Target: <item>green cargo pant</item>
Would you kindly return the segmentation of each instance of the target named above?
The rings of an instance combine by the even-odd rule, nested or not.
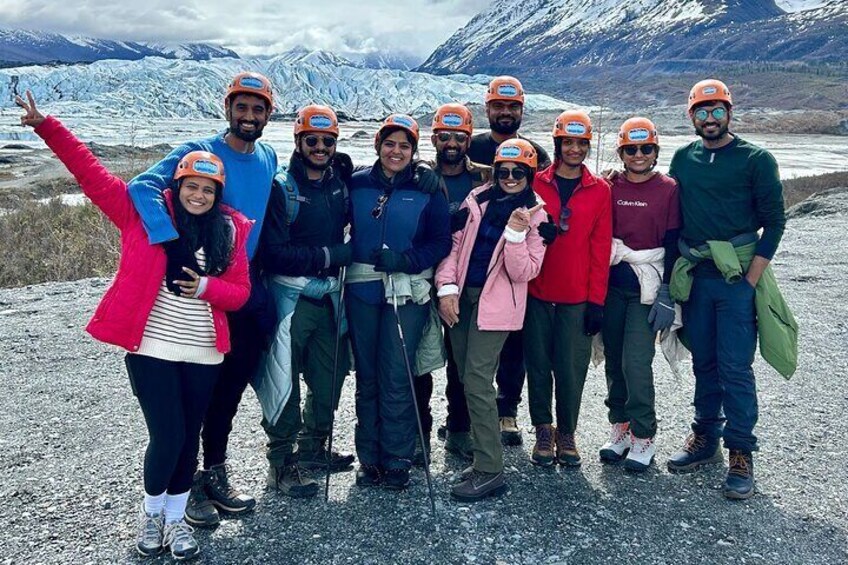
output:
[[[609,423],[630,423],[632,433],[638,438],[652,438],[656,432],[655,396],[652,367],[656,336],[647,320],[652,306],[641,304],[639,291],[610,287],[605,304],[603,330],[605,365],[608,393],[605,403],[609,410]]]
[[[553,424],[552,403],[555,388],[557,428],[564,433],[574,433],[577,425],[582,395],[591,355],[591,338],[584,333],[584,319],[587,303],[573,305],[549,303],[529,296],[524,328],[524,342],[528,381],[528,403],[532,425]]]
[[[454,358],[463,387],[468,407],[474,441],[474,461],[473,465],[476,470],[488,473],[501,473],[504,466],[495,387],[494,383],[500,352],[509,334],[505,331],[481,331],[477,325],[478,307],[481,288],[468,288],[463,291],[459,305],[459,321],[450,330],[450,337]]]
[[[339,348],[339,366],[335,394],[336,405],[331,407],[333,394],[332,385],[333,358],[336,338],[336,323],[333,306],[329,300],[321,302],[301,298],[296,305],[291,324],[292,356],[292,387],[291,394],[276,425],[270,427],[264,419],[262,423],[268,436],[267,457],[271,464],[277,466],[285,464],[295,450],[296,441],[301,452],[317,452],[328,437],[334,413],[338,406],[340,392],[349,368],[347,335],[343,336]],[[301,373],[307,389],[302,416],[301,409],[300,378]]]

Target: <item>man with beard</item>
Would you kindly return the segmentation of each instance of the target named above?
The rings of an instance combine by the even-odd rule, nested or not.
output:
[[[450,103],[438,108],[433,118],[431,140],[436,150],[436,160],[431,164],[446,188],[452,221],[452,232],[464,228],[468,215],[468,209],[458,212],[460,206],[471,190],[491,181],[491,167],[472,162],[467,155],[473,131],[473,117],[470,111],[462,104]],[[447,423],[437,431],[445,441],[445,451],[469,460],[473,457],[468,409],[463,388],[454,359],[448,333],[444,333],[447,356],[447,383],[445,391],[448,404]],[[426,436],[432,427],[432,417],[428,408],[433,388],[432,374],[425,374],[416,378],[416,396],[419,400],[419,411]],[[416,463],[423,464],[423,457],[416,451]]]
[[[340,268],[352,264],[351,246],[344,244],[349,204],[346,181],[351,171],[349,156],[335,152],[339,129],[337,116],[330,107],[319,105],[309,105],[299,110],[294,127],[295,149],[286,170],[276,176],[285,186],[272,192],[260,244],[260,255],[264,271],[272,276],[271,286],[273,295],[295,288],[296,277],[308,277],[312,286],[323,285],[320,293],[307,292],[293,293],[295,304],[289,327],[277,329],[290,342],[292,390],[279,418],[273,425],[264,419],[263,424],[269,439],[267,456],[269,461],[268,485],[291,497],[313,497],[319,490],[317,482],[302,475],[298,468],[344,470],[354,463],[354,455],[347,453],[328,452],[327,444],[333,417],[347,370],[347,335],[336,336],[336,306],[333,300],[330,277],[339,277]],[[335,379],[333,373],[337,338],[343,341],[339,345],[341,365]],[[307,387],[304,408],[301,414],[300,373]]]
[[[252,259],[256,252],[277,163],[276,154],[270,146],[258,141],[273,109],[273,95],[270,81],[259,73],[246,72],[235,75],[223,99],[229,129],[209,138],[185,143],[129,183],[129,192],[140,215],[152,244],[175,240],[178,236],[169,216],[162,193],[169,185],[178,163],[186,153],[198,150],[207,151],[216,155],[223,161],[227,175],[227,185],[222,201],[255,222],[247,243],[248,258]],[[240,311],[228,313],[231,349],[224,359],[221,376],[216,385],[202,428],[203,470],[197,473],[186,513],[187,522],[201,526],[211,526],[219,522],[218,509],[233,514],[240,514],[254,509],[255,499],[239,492],[230,485],[226,456],[229,433],[244,390],[255,371],[264,338],[258,306],[267,300],[267,292],[256,277],[255,268],[251,266],[252,287],[250,300]]]
[[[733,108],[730,90],[722,81],[706,80],[696,84],[690,92],[688,110],[699,139],[677,150],[670,165],[670,174],[679,184],[683,223],[680,246],[683,257],[677,261],[671,283],[671,297],[683,303],[683,322],[692,354],[695,379],[695,416],[692,431],[683,447],[668,460],[668,469],[674,472],[689,472],[705,464],[722,462],[719,437],[729,451],[729,467],[724,486],[724,496],[733,499],[745,499],[754,495],[754,482],[752,452],[757,449],[757,438],[752,434],[758,415],[758,404],[752,364],[757,343],[758,325],[768,324],[768,319],[756,319],[762,291],[769,292],[775,281],[768,266],[780,242],[785,226],[784,202],[777,163],[769,152],[741,139],[729,131]],[[688,296],[680,292],[682,282],[688,286]],[[730,263],[736,263],[735,274],[728,269]]]
[[[489,85],[485,99],[485,107],[491,130],[472,137],[468,153],[471,161],[492,166],[498,145],[508,139],[517,138],[527,139],[518,134],[522,121],[525,95],[522,85],[518,79],[510,76],[501,76],[493,79]],[[517,424],[517,411],[526,374],[524,362],[522,331],[511,332],[501,352],[497,377],[498,393],[498,408],[502,442],[509,446],[520,445],[522,441],[520,429]],[[528,139],[538,153],[538,170],[543,170],[551,164],[549,156],[541,146]]]

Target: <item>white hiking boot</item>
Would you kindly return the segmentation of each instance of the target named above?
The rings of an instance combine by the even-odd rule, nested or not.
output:
[[[197,556],[200,552],[199,546],[193,535],[194,529],[181,519],[180,521],[166,524],[164,530],[163,546],[170,550],[172,556],[175,560],[180,561],[188,560]]]
[[[163,518],[162,514],[152,515],[146,513],[142,504],[138,522],[137,540],[136,548],[139,554],[146,557],[156,556],[163,550]]]
[[[623,465],[627,471],[640,472],[646,471],[653,461],[656,453],[656,445],[653,438],[647,438],[643,439],[632,435],[632,446]]]
[[[609,440],[602,447],[599,453],[600,460],[605,463],[616,463],[620,462],[630,449],[632,444],[629,423],[612,423]]]

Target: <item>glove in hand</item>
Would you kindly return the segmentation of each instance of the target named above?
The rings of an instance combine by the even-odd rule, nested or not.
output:
[[[671,298],[668,284],[662,284],[655,300],[648,315],[648,321],[654,332],[662,332],[672,327],[675,317],[675,309],[674,304]]]
[[[588,336],[594,336],[602,330],[603,320],[603,307],[599,305],[589,302],[584,315],[584,333]]]
[[[559,232],[557,227],[552,218],[548,213],[547,217],[547,221],[539,224],[538,231],[543,240],[543,244],[547,246],[554,242]]]
[[[377,251],[372,255],[375,265],[375,271],[388,273],[403,272],[408,268],[409,262],[404,254],[388,249],[382,249]]]

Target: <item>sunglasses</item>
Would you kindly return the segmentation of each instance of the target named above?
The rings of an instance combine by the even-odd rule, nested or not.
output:
[[[623,147],[623,151],[629,156],[635,156],[637,152],[641,152],[645,156],[649,156],[655,153],[657,146],[653,144],[646,144],[637,146],[629,145]]]
[[[468,134],[461,132],[439,132],[437,135],[437,139],[441,142],[445,143],[453,139],[460,144],[464,144],[468,138]]]
[[[320,137],[315,135],[305,136],[304,141],[308,147],[316,147],[320,139],[323,143],[324,147],[330,148],[334,146],[336,142],[335,138],[329,135]]]
[[[727,109],[722,107],[718,107],[711,110],[701,109],[696,110],[693,115],[699,121],[705,121],[710,116],[719,121],[725,118],[727,114]]]
[[[567,207],[563,207],[561,210],[558,225],[560,234],[565,233],[569,230],[569,226],[568,221],[571,217],[572,213],[571,209]]]
[[[382,194],[377,198],[376,206],[371,210],[371,215],[374,219],[378,219],[382,216],[384,209],[389,197],[387,194]]]
[[[497,173],[497,178],[500,180],[505,180],[511,177],[516,180],[521,180],[527,178],[527,173],[523,169],[519,168],[515,168],[511,169],[507,168],[498,168]]]

